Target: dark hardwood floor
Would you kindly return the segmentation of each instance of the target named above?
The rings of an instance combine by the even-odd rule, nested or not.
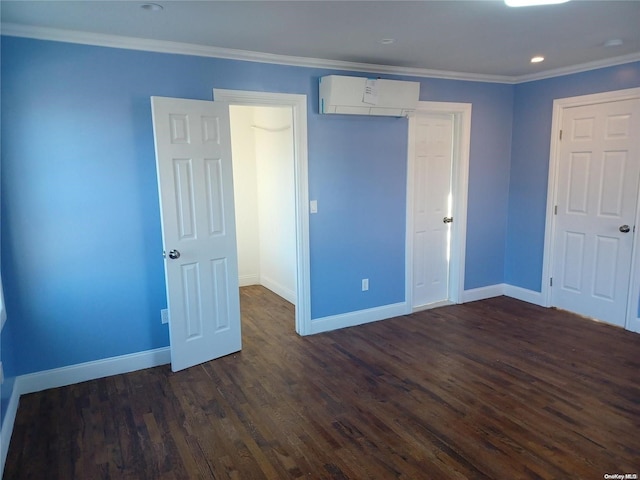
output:
[[[640,473],[640,335],[564,313],[502,297],[429,311],[334,332],[302,338],[294,333],[293,306],[261,287],[242,288],[243,352],[176,373],[164,366],[28,395],[22,397],[4,474],[5,479],[291,479],[603,479],[605,474]]]

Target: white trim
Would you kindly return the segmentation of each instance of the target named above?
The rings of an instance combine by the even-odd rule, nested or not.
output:
[[[465,290],[463,294],[463,303],[471,302],[501,296],[505,296],[544,307],[542,293],[508,284],[502,283],[474,289]]]
[[[440,301],[427,304],[421,305],[411,308],[411,313],[416,313],[421,311],[428,310],[441,307],[446,306],[454,305],[454,303],[450,301],[444,300],[446,301]]]
[[[506,296],[513,298],[533,304],[541,306],[545,306],[543,300],[542,293],[520,287],[515,286],[507,284],[504,284],[503,293]]]
[[[557,196],[558,156],[560,147],[559,132],[562,125],[562,116],[565,108],[628,100],[640,98],[640,88],[627,89],[558,99],[553,100],[553,109],[549,162],[544,248],[542,280],[541,305],[548,307],[552,305],[550,281],[553,269],[553,240],[555,233],[555,217],[553,213]],[[627,314],[625,320],[625,329],[640,332],[640,320],[637,316],[640,286],[640,234],[636,232],[632,249],[632,272],[632,277],[629,284]],[[636,226],[640,227],[640,198],[636,208]]]
[[[296,293],[278,282],[268,277],[261,275],[260,280],[260,284],[286,300],[291,303],[295,305],[296,303]]]
[[[242,287],[247,286],[256,285],[260,284],[260,276],[257,274],[251,274],[247,275],[239,276],[239,286]]]
[[[315,334],[364,324],[405,315],[407,307],[405,302],[393,304],[336,315],[315,319],[311,321],[311,334]]]
[[[154,367],[170,363],[170,347],[164,347],[156,349],[98,360],[24,375],[17,377],[15,387],[20,395],[36,392],[52,388],[56,388],[86,381]]]
[[[640,61],[640,53],[634,53],[630,54],[576,65],[544,71],[539,73],[512,77],[512,83],[517,84],[552,78],[579,73],[609,67]]]
[[[297,277],[295,319],[296,332],[301,335],[311,334],[310,281],[309,220],[308,165],[307,122],[307,95],[221,89],[214,88],[213,93],[214,101],[224,101],[234,105],[267,106],[291,106],[293,115],[296,203],[296,233]]]
[[[136,50],[227,59],[293,66],[398,75],[496,83],[513,83],[513,78],[508,76],[469,73],[364,63],[282,55],[193,44],[87,32],[5,23],[1,25],[2,35],[98,46]]]
[[[450,276],[449,281],[449,296],[448,300],[452,303],[461,303],[464,289],[465,262],[466,256],[466,238],[470,139],[472,104],[466,103],[432,102],[420,101],[415,113],[436,113],[453,115],[454,121],[452,192],[454,197],[452,214],[454,219],[452,224]],[[408,140],[406,220],[405,245],[405,297],[409,313],[413,311],[413,233],[413,214],[414,194],[413,173],[415,161],[415,125],[416,115],[409,117]]]
[[[640,54],[636,53],[555,69],[533,74],[514,76],[479,74],[428,69],[352,62],[272,54],[242,50],[184,43],[78,31],[7,23],[1,23],[1,35],[106,47],[227,59],[294,66],[410,76],[432,78],[511,84],[516,84],[573,74],[613,66],[640,61]]]
[[[640,307],[640,190],[638,194],[634,232],[635,237],[632,249],[632,258],[631,263],[632,267],[629,288],[627,311],[627,316],[625,326],[626,329],[634,332],[640,333],[640,318],[638,314]],[[640,96],[640,87],[638,90]]]
[[[500,296],[504,295],[505,284],[496,284],[493,285],[467,290],[464,291],[462,297],[462,303],[466,303]]]
[[[10,397],[0,433],[0,478],[3,478],[3,473],[11,438],[18,409],[20,393],[16,389],[17,379],[16,379],[11,396]]]
[[[632,248],[631,271],[629,282],[627,313],[625,324],[625,329],[635,332],[640,333],[640,318],[638,314],[640,307],[640,188],[636,202],[636,213],[634,229],[634,240]],[[640,97],[640,88],[634,89],[637,97]]]

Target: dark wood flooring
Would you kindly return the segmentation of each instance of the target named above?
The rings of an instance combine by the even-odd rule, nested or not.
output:
[[[27,395],[21,401],[5,469],[5,479],[292,479],[603,479],[605,474],[640,473],[640,335],[550,309],[541,308],[504,297],[432,310],[366,325],[303,338],[294,333],[293,307],[261,286],[242,289],[244,351],[175,374],[164,366]]]

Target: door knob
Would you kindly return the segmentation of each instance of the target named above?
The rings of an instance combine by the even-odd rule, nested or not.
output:
[[[180,257],[180,253],[179,251],[174,249],[169,252],[169,258],[172,259],[177,259]]]
[[[444,223],[452,223],[453,221],[453,217],[444,217],[443,220]]]
[[[628,225],[624,224],[626,225],[622,225],[619,227],[619,231],[623,233],[627,233],[631,230],[630,229],[629,225]]]

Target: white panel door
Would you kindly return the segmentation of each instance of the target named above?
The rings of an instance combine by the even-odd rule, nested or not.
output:
[[[231,148],[228,103],[152,97],[153,118],[161,212],[169,317],[172,369],[176,371],[241,350],[241,330],[233,189]]]
[[[627,306],[640,169],[640,100],[626,100],[583,106],[571,107],[563,110],[562,135],[559,152],[552,285],[552,305],[624,327]]]
[[[449,300],[449,271],[452,183],[453,115],[417,113],[415,132],[414,186],[413,277],[413,294],[412,307],[416,308]]]

